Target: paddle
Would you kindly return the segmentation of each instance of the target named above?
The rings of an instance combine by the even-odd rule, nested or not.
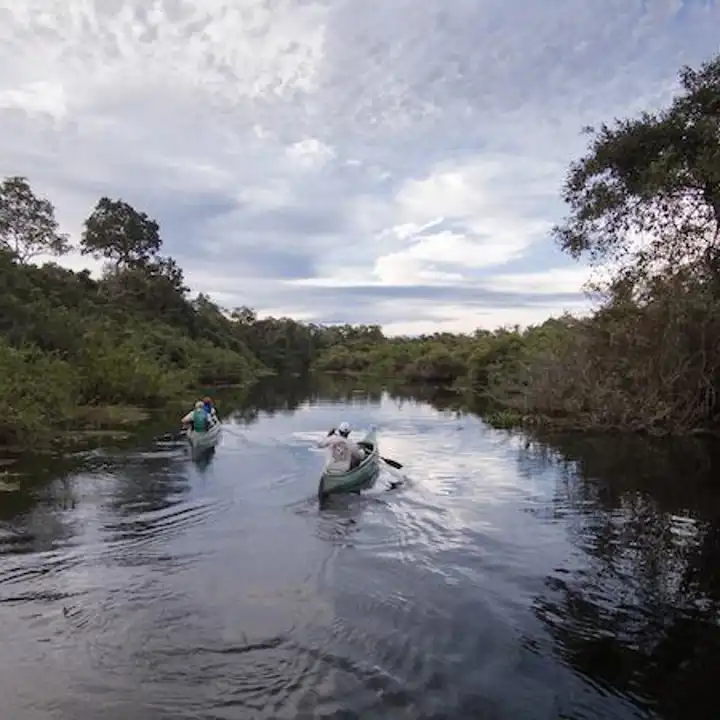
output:
[[[384,461],[389,466],[399,470],[404,466],[397,461],[392,459],[380,456],[380,459]],[[327,434],[328,437],[332,435],[336,432],[336,428],[331,428]]]
[[[395,468],[399,470],[404,466],[400,463],[392,459],[384,457],[381,456],[380,459],[390,466]]]
[[[238,431],[234,431],[234,430],[225,426],[223,426],[223,432],[227,432],[232,435],[246,442],[250,442],[246,436],[242,433]]]
[[[222,433],[228,433],[246,442],[249,442],[247,438],[241,431],[237,431],[223,424],[222,429]],[[180,431],[183,432],[185,431]]]

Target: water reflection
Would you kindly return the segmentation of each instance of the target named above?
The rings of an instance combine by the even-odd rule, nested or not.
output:
[[[133,443],[87,450],[71,458],[24,458],[20,485],[0,496],[0,690],[7,717],[140,718],[514,718],[715,718],[714,686],[720,649],[720,496],[717,492],[718,448],[707,444],[650,443],[637,438],[531,435],[494,430],[459,408],[458,397],[440,389],[414,390],[363,381],[326,378],[270,378],[248,392],[216,396],[226,430],[219,446],[202,459],[191,458],[182,439],[158,438],[157,428],[175,427],[177,418],[157,419]],[[394,474],[385,467],[373,488],[359,496],[336,496],[319,506],[315,492],[323,458],[309,451],[314,439],[341,416],[357,427],[380,426],[381,453],[399,460],[410,480],[391,493]]]
[[[551,633],[559,656],[597,683],[635,699],[640,706],[653,708],[662,718],[717,718],[713,689],[718,677],[720,650],[720,498],[717,492],[718,447],[702,442],[651,442],[637,438],[595,438],[575,436],[552,438],[552,447],[545,444],[528,450],[523,462],[555,467],[560,475],[552,508],[553,520],[562,518],[573,546],[580,552],[581,563],[559,568],[546,579],[546,591],[537,598],[534,610]]]
[[[196,467],[200,473],[204,473],[209,470],[211,464],[216,454],[216,446],[204,449],[192,458]]]
[[[241,403],[236,403],[230,415],[231,419],[238,424],[248,425],[258,421],[261,413],[269,417],[273,417],[278,413],[291,414],[299,408],[302,403],[311,402],[316,391],[317,382],[313,379],[293,376],[274,376],[265,379],[249,388]]]

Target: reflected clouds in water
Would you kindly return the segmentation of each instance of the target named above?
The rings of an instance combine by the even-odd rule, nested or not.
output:
[[[46,716],[117,719],[374,717],[421,718],[657,718],[714,717],[717,658],[720,654],[720,504],[715,479],[719,465],[710,451],[610,438],[550,438],[493,430],[474,417],[456,412],[436,393],[437,408],[394,390],[357,392],[354,383],[298,382],[257,389],[236,414],[231,401],[218,399],[228,431],[208,465],[192,462],[183,443],[146,441],[138,448],[108,448],[79,455],[66,466],[39,472],[2,499],[0,517],[0,691],[8,717]],[[340,497],[321,509],[315,497],[323,456],[308,450],[340,418],[359,428],[378,425],[382,454],[402,462],[410,481],[393,493],[380,484],[362,496]]]

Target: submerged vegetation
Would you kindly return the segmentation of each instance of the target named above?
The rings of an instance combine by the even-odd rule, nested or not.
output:
[[[49,263],[39,266],[30,262],[39,255],[63,255],[71,249],[69,239],[59,231],[51,202],[37,197],[24,177],[10,177],[0,184],[0,410],[5,421],[0,428],[0,443],[23,443],[54,430],[108,423],[102,408],[112,408],[112,417],[123,416],[120,407],[158,408],[193,391],[216,383],[247,384],[268,373],[304,373],[310,370],[379,375],[401,382],[449,386],[500,424],[534,423],[556,427],[636,430],[655,434],[713,432],[720,428],[720,405],[715,391],[720,379],[720,62],[720,57],[696,70],[681,71],[682,91],[666,110],[587,131],[592,137],[587,154],[570,167],[563,194],[570,212],[554,237],[569,254],[613,269],[601,292],[601,305],[593,315],[580,319],[565,315],[527,329],[480,330],[468,335],[442,333],[419,337],[385,337],[378,326],[322,326],[273,317],[260,318],[247,306],[228,312],[202,294],[191,298],[176,260],[163,254],[159,224],[123,201],[101,198],[85,222],[79,251],[106,261],[100,279]]]

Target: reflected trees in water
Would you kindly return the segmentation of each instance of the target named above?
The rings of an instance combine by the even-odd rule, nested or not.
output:
[[[717,718],[717,707],[698,706],[695,699],[714,697],[720,647],[720,498],[717,491],[718,446],[706,443],[652,442],[635,437],[575,437],[542,438],[521,451],[519,461],[539,469],[551,463],[561,473],[552,507],[563,516],[571,542],[584,557],[580,568],[562,567],[547,577],[545,592],[535,599],[534,612],[549,632],[557,654],[580,673],[610,690],[626,693],[644,707],[651,707],[663,718]]]

